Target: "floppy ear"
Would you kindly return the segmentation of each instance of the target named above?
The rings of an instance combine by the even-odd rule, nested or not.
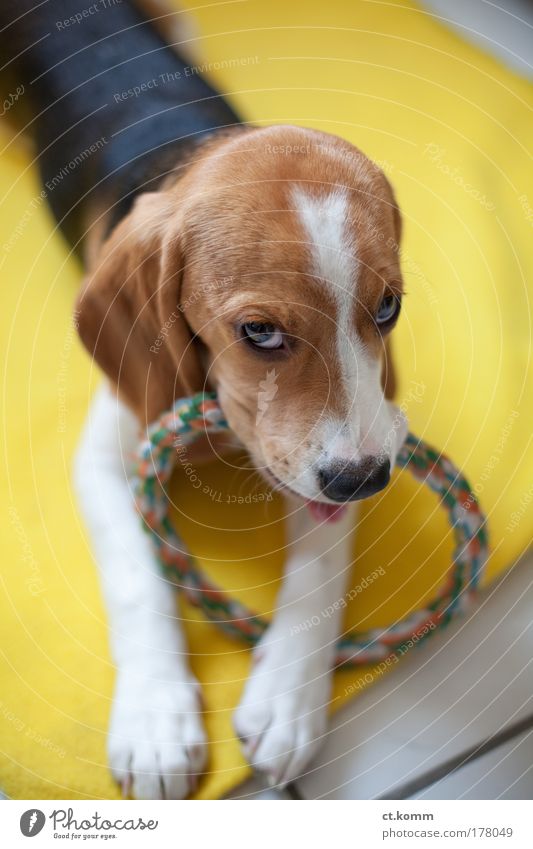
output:
[[[131,212],[114,230],[104,245],[94,268],[87,278],[77,301],[79,335],[89,352],[142,421],[151,422],[181,395],[189,395],[203,388],[204,375],[180,301],[185,261],[181,241],[179,215],[176,211],[176,203],[161,193],[147,193],[138,198]]]

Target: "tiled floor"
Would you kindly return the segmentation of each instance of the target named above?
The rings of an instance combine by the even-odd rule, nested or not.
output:
[[[424,789],[412,797],[416,799],[516,799],[531,800],[533,787],[533,730],[518,736],[456,772]]]

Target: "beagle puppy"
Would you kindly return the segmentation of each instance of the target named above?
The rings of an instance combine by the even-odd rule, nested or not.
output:
[[[255,662],[233,722],[247,760],[273,784],[283,785],[304,772],[325,734],[334,649],[341,628],[340,613],[324,618],[319,613],[344,597],[350,572],[357,501],[385,487],[407,429],[403,415],[392,403],[394,380],[388,340],[399,316],[403,288],[399,260],[401,221],[393,192],[383,173],[363,153],[339,137],[294,126],[253,127],[242,123],[230,107],[145,18],[138,3],[97,0],[91,13],[85,0],[60,0],[35,6],[30,0],[7,0],[1,13],[4,46],[31,96],[38,159],[47,198],[64,235],[85,261],[87,273],[76,303],[76,321],[82,341],[108,380],[94,398],[75,463],[75,485],[102,580],[117,674],[109,734],[109,760],[114,777],[137,798],[184,798],[207,765],[198,683],[190,671],[173,588],[163,579],[133,503],[131,457],[141,429],[182,397],[207,388],[216,390],[232,432],[270,486],[283,494],[288,509],[285,577],[272,623],[254,654]],[[204,455],[225,449],[226,436],[192,450]],[[321,625],[306,630],[297,626],[318,616]]]

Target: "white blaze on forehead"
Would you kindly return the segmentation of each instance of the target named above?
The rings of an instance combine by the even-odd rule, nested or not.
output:
[[[377,425],[382,416],[383,398],[380,381],[380,364],[369,353],[356,331],[354,323],[354,309],[358,296],[358,264],[355,226],[349,222],[349,200],[346,191],[335,189],[327,194],[316,196],[297,188],[292,191],[295,206],[310,243],[313,260],[312,273],[321,280],[336,304],[336,347],[346,398],[345,419],[325,422],[325,437],[329,444],[329,452],[347,454],[347,446],[351,445],[351,453],[360,454],[365,432],[382,429]]]
[[[349,402],[354,400],[360,360],[364,354],[364,347],[355,330],[353,318],[357,294],[358,262],[356,252],[355,229],[348,219],[349,205],[347,193],[340,189],[333,190],[326,195],[314,196],[297,187],[293,193],[298,213],[310,242],[313,259],[313,274],[320,278],[336,304],[337,350]]]
[[[357,271],[357,261],[355,253],[355,235],[349,230],[348,219],[348,197],[344,190],[334,190],[325,195],[315,196],[305,192],[300,188],[296,188],[293,192],[296,208],[312,246],[313,262],[313,273],[322,279],[329,288],[337,301],[352,298]]]

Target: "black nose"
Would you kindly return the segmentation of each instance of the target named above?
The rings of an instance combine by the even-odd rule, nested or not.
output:
[[[348,463],[340,461],[334,461],[317,473],[322,493],[330,499],[339,502],[354,501],[368,497],[384,488],[390,480],[390,463],[388,459],[379,459],[371,457],[367,457],[358,463]]]

